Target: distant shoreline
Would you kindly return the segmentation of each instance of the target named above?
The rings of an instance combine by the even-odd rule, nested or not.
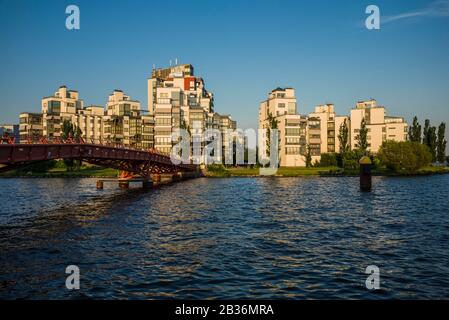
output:
[[[206,170],[203,177],[210,178],[255,178],[300,177],[359,177],[358,170],[344,171],[341,169],[332,167],[328,168],[313,167],[311,168],[298,167],[294,168],[284,167],[278,170],[277,174],[273,175],[259,175],[259,168],[229,168],[219,171],[210,171]],[[13,171],[0,174],[0,178],[8,179],[9,178],[118,178],[118,170],[106,168],[100,169],[85,168],[78,171],[60,171],[38,172],[19,172]],[[427,176],[439,174],[449,174],[449,167],[427,167],[415,172],[406,172],[400,173],[383,170],[373,170],[373,176],[384,177],[400,177],[423,176]]]

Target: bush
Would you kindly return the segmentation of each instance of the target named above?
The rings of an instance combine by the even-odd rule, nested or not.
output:
[[[342,159],[342,164],[344,169],[347,170],[358,170],[360,166],[359,163],[360,158],[364,155],[364,152],[359,150],[352,150],[354,151],[349,151],[343,154]]]
[[[408,172],[412,173],[423,167],[424,167],[430,164],[432,160],[432,156],[427,146],[414,142],[409,141],[403,142],[388,141],[383,143],[383,144],[379,151],[378,156],[382,165],[396,172]]]
[[[207,166],[207,170],[212,173],[218,176],[230,176],[230,174],[228,170],[221,164],[213,164]]]
[[[19,169],[20,172],[31,172],[42,173],[46,172],[50,169],[54,168],[56,164],[56,161],[54,160],[49,160],[47,161],[42,161],[31,164]]]
[[[335,153],[324,153],[322,154],[321,155],[321,160],[318,165],[320,167],[333,167],[338,165],[337,156]]]

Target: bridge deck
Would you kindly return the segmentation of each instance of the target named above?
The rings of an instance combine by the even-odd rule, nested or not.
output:
[[[72,143],[65,144],[0,144],[0,164],[7,165],[2,170],[16,167],[28,163],[39,161],[62,159],[76,159],[102,166],[114,168],[120,170],[137,173],[146,176],[152,173],[158,173],[182,171],[196,171],[198,166],[190,164],[174,164],[168,156],[148,151],[92,144]]]

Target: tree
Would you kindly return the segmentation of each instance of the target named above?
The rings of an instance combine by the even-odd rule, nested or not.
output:
[[[267,118],[268,125],[267,130],[266,149],[267,150],[266,152],[268,157],[270,156],[271,146],[271,130],[274,129],[278,129],[278,123],[277,119],[273,116],[271,112],[269,112]]]
[[[63,123],[62,127],[61,138],[66,141],[69,137],[73,139],[77,142],[81,142],[80,141],[82,137],[82,130],[77,126],[72,124],[72,122],[68,120],[64,120]],[[64,158],[64,162],[66,166],[68,171],[70,171],[74,169],[75,166],[78,171],[81,166],[81,160],[65,159]]]
[[[413,124],[410,128],[409,126],[409,141],[421,143],[422,139],[421,137],[422,133],[422,128],[418,121],[418,118],[415,116],[413,119]]]
[[[73,134],[75,141],[79,143],[80,142],[82,138],[82,133],[83,135],[82,131],[79,126],[74,126],[74,134]]]
[[[429,148],[432,156],[432,162],[434,162],[438,159],[436,159],[437,152],[436,154],[437,140],[436,127],[433,126],[429,128],[429,132],[428,134],[429,138],[428,145]]]
[[[428,147],[430,152],[432,156],[432,161],[435,162],[437,157],[436,146],[437,148],[437,140],[436,127],[431,126],[430,124],[430,120],[426,118],[423,133],[423,139],[422,143]]]
[[[64,140],[68,139],[70,137],[74,137],[74,127],[70,120],[64,120],[63,123],[62,127],[61,138]]]
[[[305,157],[306,167],[308,168],[312,166],[312,157],[310,144],[307,144],[306,148],[306,152]]]
[[[367,140],[368,128],[367,130],[365,119],[363,118],[361,122],[361,126],[360,129],[359,134],[355,137],[357,142],[356,147],[360,150],[364,152],[367,150],[368,146]]]
[[[338,165],[337,156],[335,153],[322,153],[321,155],[321,159],[317,166],[324,167],[335,167]]]
[[[340,148],[339,152],[342,154],[346,153],[349,149],[349,130],[346,119],[344,119],[344,122],[340,125],[338,138],[340,143]]]
[[[444,122],[443,122],[439,125],[438,130],[437,150],[437,161],[441,163],[444,163],[446,159],[445,160],[446,154],[446,146],[447,142],[445,139],[445,132],[446,126]]]
[[[391,141],[385,141],[381,147],[378,154],[381,164],[396,172],[400,172],[413,173],[417,170],[430,164],[432,156],[427,147],[420,143],[408,141],[401,142]]]
[[[428,119],[426,119],[423,131],[423,137],[422,142],[423,144],[428,146],[429,144],[429,138],[430,120]]]

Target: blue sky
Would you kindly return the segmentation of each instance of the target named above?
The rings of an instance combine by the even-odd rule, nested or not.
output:
[[[389,114],[405,116],[408,121],[415,113],[420,119],[429,118],[436,124],[441,121],[449,122],[449,1],[395,0],[382,1],[374,0],[258,1],[254,0],[228,1],[199,0],[147,1],[142,0],[114,1],[92,0],[88,1],[0,0],[0,64],[0,122],[18,122],[18,114],[23,111],[40,111],[40,98],[51,95],[62,84],[79,91],[86,104],[105,105],[108,94],[114,89],[121,89],[147,106],[147,79],[154,63],[157,67],[167,66],[170,59],[193,64],[197,75],[205,79],[207,88],[215,94],[216,112],[231,114],[242,128],[257,127],[258,106],[270,90],[278,86],[290,86],[296,89],[300,114],[310,112],[316,104],[334,102],[338,113],[346,115],[357,100],[375,98],[388,108]],[[65,28],[65,7],[70,4],[78,4],[81,14],[81,30],[70,31]],[[365,9],[370,3],[379,6],[381,13],[381,30],[370,30],[364,28]]]

